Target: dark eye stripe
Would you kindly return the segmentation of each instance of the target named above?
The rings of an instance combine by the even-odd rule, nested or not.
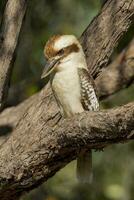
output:
[[[65,57],[71,53],[76,52],[80,51],[79,50],[79,48],[77,44],[73,43],[73,44],[64,48],[59,51],[54,51],[54,49],[52,48],[47,48],[47,46],[50,47],[47,45],[46,44],[45,53],[47,59],[57,56],[57,55],[61,55],[62,57],[62,54],[64,58]]]
[[[64,54],[64,49],[62,49],[56,53],[58,54],[56,55],[60,55]]]
[[[79,46],[78,48],[77,44],[73,43],[73,44],[64,48],[64,52],[67,54],[74,52],[78,52],[79,50]]]
[[[56,55],[63,55],[64,57],[73,52],[78,52],[79,50],[79,46],[78,48],[77,43],[76,45],[75,43],[71,45],[64,48],[59,51],[58,51]]]

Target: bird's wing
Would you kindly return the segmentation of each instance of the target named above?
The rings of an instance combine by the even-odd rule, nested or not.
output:
[[[99,105],[97,97],[97,93],[95,87],[95,85],[94,81],[86,69],[82,68],[78,68],[78,72],[80,80],[81,88],[81,102],[84,109],[85,110],[95,111],[99,110]]]

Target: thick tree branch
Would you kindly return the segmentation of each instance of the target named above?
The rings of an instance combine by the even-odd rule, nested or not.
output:
[[[76,158],[81,148],[100,148],[109,144],[117,142],[125,142],[131,139],[134,139],[134,103],[131,103],[125,106],[107,111],[95,112],[87,112],[66,120],[62,119],[58,124],[57,119],[56,110],[54,102],[50,104],[50,100],[49,95],[45,97],[45,105],[42,91],[34,103],[31,106],[31,101],[27,103],[27,108],[24,109],[23,104],[21,106],[23,111],[17,125],[11,117],[11,112],[7,110],[7,114],[9,112],[8,119],[5,118],[4,114],[0,116],[0,121],[5,128],[14,128],[14,131],[7,137],[8,139],[1,145],[0,152],[0,182],[1,186],[0,195],[0,199],[8,199],[9,195],[13,195],[12,200],[16,195],[20,195],[21,192],[27,191],[35,187],[42,182],[46,180],[69,162]],[[14,111],[16,114],[15,118],[17,118],[17,111],[15,106]],[[46,115],[46,109],[48,112]]]
[[[99,15],[92,22],[83,33],[81,38],[81,42],[86,55],[88,65],[90,73],[95,77],[99,72],[102,67],[106,66],[107,63],[114,49],[118,44],[120,39],[130,26],[131,22],[133,21],[134,13],[134,0],[119,0],[121,1],[113,0],[108,0],[104,5]]]
[[[3,17],[1,30],[0,37],[0,111],[3,107],[8,93],[9,81],[10,83],[11,74],[15,52],[16,47],[18,42],[18,39],[24,16],[26,11],[26,0],[8,0],[6,6],[5,11]]]

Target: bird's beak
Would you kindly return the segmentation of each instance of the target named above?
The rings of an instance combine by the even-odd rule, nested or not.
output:
[[[42,79],[46,77],[50,74],[51,74],[51,73],[55,68],[59,62],[59,59],[54,59],[47,61],[47,62],[41,76],[41,80]]]

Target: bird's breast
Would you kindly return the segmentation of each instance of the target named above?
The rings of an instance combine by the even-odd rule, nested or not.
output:
[[[71,70],[65,70],[57,72],[52,79],[51,84],[52,84],[52,88],[55,94],[56,99],[58,102],[58,106],[59,104],[63,111],[65,116],[70,116],[76,113],[78,113],[83,112],[83,108],[81,102],[81,98],[80,83],[79,76],[76,68]]]

